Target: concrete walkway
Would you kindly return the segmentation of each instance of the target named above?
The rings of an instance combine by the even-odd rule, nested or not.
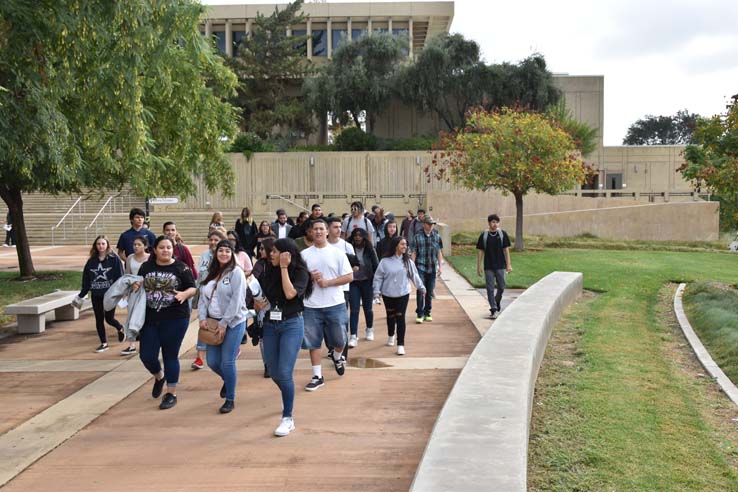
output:
[[[99,355],[92,351],[98,343],[92,313],[87,312],[77,321],[51,323],[43,335],[15,336],[0,341],[0,405],[3,415],[0,430],[0,484],[6,483],[3,491],[55,490],[62,491],[96,490],[177,491],[187,490],[408,491],[436,418],[462,367],[491,321],[483,317],[488,313],[485,300],[448,267],[437,287],[432,323],[408,325],[405,357],[396,356],[393,348],[387,347],[383,306],[375,306],[375,342],[361,341],[351,352],[349,370],[339,379],[326,359],[324,365],[325,386],[312,394],[301,390],[311,376],[306,354],[301,353],[295,374],[297,390],[295,406],[296,431],[286,438],[275,438],[272,433],[279,421],[281,406],[278,388],[264,377],[258,349],[249,344],[242,346],[235,412],[226,416],[218,414],[220,381],[210,370],[190,371],[196,332],[192,324],[184,344],[177,406],[167,411],[158,411],[158,401],[150,398],[150,378],[136,357],[125,360],[117,354],[124,345],[112,341],[110,350]],[[72,256],[77,268],[82,255],[48,249],[33,255],[38,269],[45,253],[58,269],[61,256]],[[408,316],[416,304],[411,299]],[[365,331],[362,315],[360,335]],[[478,327],[465,314],[470,312]]]

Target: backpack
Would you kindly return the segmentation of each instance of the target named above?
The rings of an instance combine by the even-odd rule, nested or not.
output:
[[[483,243],[486,249],[487,244],[487,240],[489,236],[489,231],[488,229],[483,232]],[[504,235],[506,235],[505,231],[501,229],[499,229],[501,233],[499,235],[500,241],[500,245],[503,246],[504,244]]]

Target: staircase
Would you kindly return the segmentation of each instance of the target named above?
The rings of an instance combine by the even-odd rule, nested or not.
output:
[[[130,228],[129,215],[130,208],[137,207],[145,211],[145,198],[124,193],[112,199],[93,225],[85,231],[111,195],[118,195],[113,192],[101,196],[98,195],[82,199],[76,207],[69,213],[64,221],[53,233],[53,245],[82,244],[91,244],[97,235],[106,234],[114,248],[121,233]],[[40,193],[23,195],[24,205],[24,214],[27,232],[31,246],[43,246],[52,244],[52,226],[56,225],[80,196],[61,195],[57,196]],[[209,225],[214,210],[173,211],[167,210],[159,211],[153,206],[150,214],[151,230],[157,235],[161,234],[163,223],[171,220],[177,224],[178,231],[186,244],[205,244]],[[228,210],[223,211],[227,230],[232,229],[240,213],[240,209]],[[262,220],[275,220],[272,216],[254,216],[258,224]]]

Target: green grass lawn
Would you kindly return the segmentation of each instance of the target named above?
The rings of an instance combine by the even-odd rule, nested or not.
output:
[[[699,282],[687,287],[683,298],[685,311],[691,324],[712,357],[726,374],[734,383],[738,382],[738,291],[733,287],[713,283]]]
[[[704,419],[698,404],[699,396],[693,381],[683,375],[665,353],[665,342],[671,335],[659,309],[659,292],[668,282],[713,280],[728,283],[738,282],[738,255],[703,252],[627,251],[579,249],[546,249],[538,252],[512,253],[513,272],[508,277],[509,286],[527,287],[552,271],[578,271],[584,273],[584,288],[602,293],[572,308],[567,316],[576,334],[574,367],[562,378],[559,390],[546,401],[541,434],[531,436],[530,469],[537,471],[532,490],[695,491],[738,491],[738,477],[729,455],[715,438],[714,430]],[[479,288],[484,280],[476,275],[476,255],[449,257],[455,267]]]
[[[0,273],[0,326],[14,320],[15,316],[7,315],[4,314],[4,306],[26,299],[49,293],[58,290],[79,290],[81,287],[81,271],[60,271],[56,272],[38,272],[38,279],[27,281],[17,281],[18,274],[7,272]]]

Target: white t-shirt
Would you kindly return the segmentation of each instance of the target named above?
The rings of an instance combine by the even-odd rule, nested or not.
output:
[[[350,254],[355,255],[355,252],[353,246],[342,239],[338,237],[338,241],[335,244],[328,242],[328,244],[336,248],[340,251],[344,252],[344,254]],[[350,289],[350,283],[342,285],[342,290],[347,293]]]
[[[375,231],[373,226],[370,220],[362,215],[357,219],[352,216],[348,217],[342,224],[342,230],[346,235],[347,237],[350,236],[354,229],[358,229],[357,228],[366,230],[368,234],[373,234]]]
[[[325,247],[319,248],[314,245],[302,251],[301,256],[306,263],[308,268],[311,272],[317,270],[322,273],[325,279],[331,280],[353,272],[345,253],[337,248],[333,247],[328,243]],[[325,288],[320,287],[314,282],[313,291],[310,297],[304,301],[304,306],[311,308],[324,308],[344,304],[343,286],[332,286]]]

